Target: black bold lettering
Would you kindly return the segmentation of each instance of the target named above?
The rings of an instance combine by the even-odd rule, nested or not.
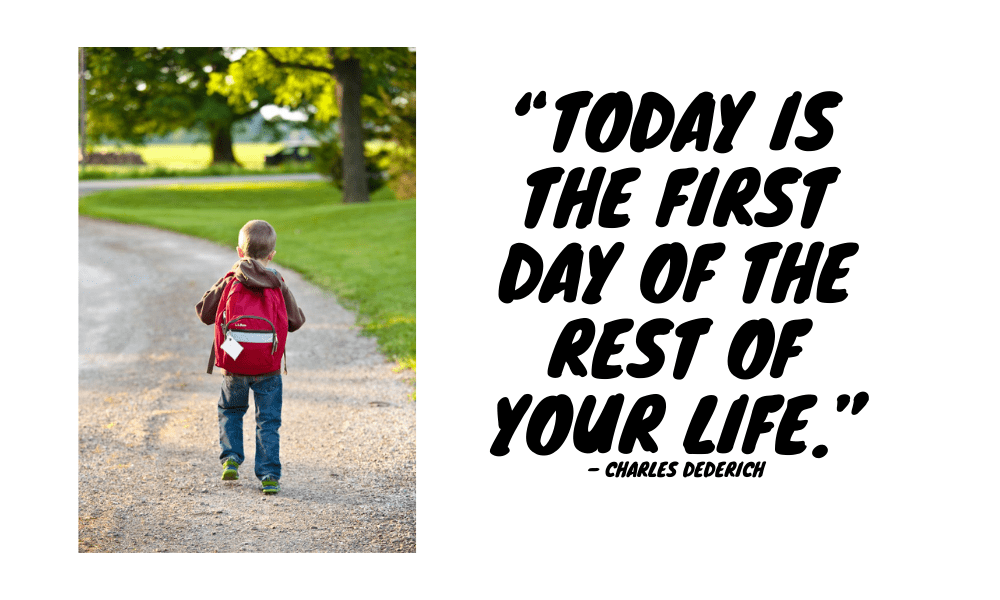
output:
[[[701,283],[711,280],[714,277],[715,271],[707,269],[709,263],[722,257],[725,250],[725,245],[720,242],[700,246],[695,252],[682,299],[686,302],[690,302],[694,301]]]
[[[714,152],[727,153],[733,149],[732,141],[738,129],[755,99],[755,92],[750,91],[745,93],[738,104],[734,104],[733,98],[729,93],[722,98],[720,106],[720,117],[723,127],[713,147]]]
[[[839,93],[831,91],[825,91],[814,96],[807,101],[803,114],[806,121],[816,130],[816,134],[811,137],[798,136],[794,143],[801,151],[813,151],[821,149],[827,145],[833,137],[834,129],[831,123],[822,112],[826,109],[836,107],[843,99]]]
[[[589,147],[597,152],[604,153],[613,150],[623,141],[631,123],[632,111],[632,103],[629,95],[625,92],[621,92],[604,94],[595,104],[588,118],[585,130],[585,138]],[[613,115],[612,129],[608,137],[603,143],[600,139],[600,135],[607,121]]]
[[[753,167],[746,167],[736,170],[731,174],[720,193],[713,219],[713,224],[718,227],[723,227],[728,223],[729,215],[733,215],[738,223],[749,227],[753,222],[749,213],[744,206],[752,201],[759,189],[761,180],[759,171]]]
[[[802,227],[808,229],[814,224],[828,186],[837,181],[841,169],[834,167],[827,167],[811,172],[804,177],[803,182],[809,189],[806,199],[801,223]]]
[[[774,131],[769,146],[771,150],[780,150],[784,148],[787,142],[797,111],[802,96],[801,92],[796,91],[784,101],[783,105],[776,123]]]
[[[575,300],[582,272],[583,252],[579,243],[571,243],[562,250],[553,262],[539,289],[539,301],[547,304],[558,292],[564,292],[564,301],[571,302]]]
[[[739,329],[732,340],[727,361],[730,372],[738,378],[746,380],[757,376],[767,364],[775,341],[775,331],[772,323],[767,319],[758,319],[745,322]],[[745,369],[742,366],[745,355],[750,346],[756,339],[755,353],[749,367]]]
[[[497,415],[499,431],[490,449],[491,454],[495,456],[503,456],[509,453],[509,443],[518,425],[526,413],[532,402],[531,394],[524,394],[516,405],[512,408],[507,397],[502,398],[497,405]]]
[[[804,244],[796,242],[791,244],[787,247],[777,272],[771,298],[772,302],[777,303],[783,302],[792,283],[798,279],[797,287],[793,299],[796,304],[800,304],[807,300],[810,294],[814,277],[818,268],[823,249],[823,242],[811,243],[805,262],[801,265],[796,262]]]
[[[681,339],[673,372],[673,378],[680,380],[685,376],[693,359],[694,354],[701,336],[709,332],[713,321],[709,318],[699,318],[684,323],[678,326],[675,333]]]
[[[611,448],[616,427],[622,408],[624,400],[624,394],[616,394],[609,397],[593,428],[588,428],[596,405],[596,398],[592,395],[586,396],[577,417],[573,433],[573,443],[578,451],[588,454],[597,451],[601,453],[607,453]]]
[[[802,412],[814,406],[817,401],[816,395],[802,395],[788,399],[786,409],[780,421],[776,434],[775,449],[777,454],[784,455],[796,455],[805,451],[806,443],[799,441],[792,441],[791,437],[795,431],[801,430],[807,425],[808,421],[798,419]]]
[[[564,170],[560,167],[549,167],[535,172],[528,176],[527,183],[532,189],[524,224],[526,228],[531,229],[537,225],[552,186],[561,180]]]
[[[769,261],[779,255],[782,247],[781,242],[770,242],[751,247],[745,254],[745,259],[751,263],[748,273],[742,298],[744,303],[750,304],[754,301],[763,281]]]
[[[616,343],[617,337],[631,329],[634,323],[630,318],[609,321],[605,324],[602,334],[595,348],[592,364],[591,375],[597,379],[612,379],[618,377],[623,371],[621,366],[607,364],[610,357],[621,352],[625,345]]]
[[[770,377],[775,378],[781,377],[788,359],[799,355],[802,351],[802,347],[794,345],[795,340],[806,335],[812,329],[812,320],[807,318],[787,322],[783,327],[774,352],[774,357],[770,371]]]
[[[668,243],[656,247],[645,262],[640,278],[640,291],[643,297],[648,301],[655,304],[660,304],[671,299],[680,288],[683,281],[687,265],[687,257],[685,247],[680,243]],[[662,289],[658,292],[654,289],[663,269],[669,262],[669,269],[665,283]]]
[[[632,408],[623,427],[618,447],[621,454],[628,454],[632,452],[635,442],[639,442],[643,450],[650,452],[657,452],[658,446],[649,434],[660,424],[665,413],[665,402],[661,395],[652,394],[640,398]],[[648,408],[650,412],[649,417],[644,416]]]
[[[526,433],[527,446],[533,453],[543,456],[552,454],[560,447],[567,437],[570,431],[573,419],[573,406],[569,396],[562,394],[545,397],[534,409],[528,423]],[[547,424],[551,419],[555,420],[553,430],[548,442],[542,444],[541,437]]]
[[[688,454],[707,454],[712,452],[715,448],[714,442],[701,439],[712,417],[717,404],[717,397],[713,395],[704,397],[699,401],[684,438],[683,447]]]
[[[555,228],[564,228],[568,223],[571,212],[576,205],[580,206],[575,224],[578,229],[583,229],[592,221],[606,169],[602,167],[598,167],[593,170],[586,188],[580,189],[585,169],[579,166],[569,172],[558,203],[553,223]]]
[[[674,117],[674,109],[670,102],[661,95],[655,92],[645,92],[641,98],[632,128],[630,139],[630,145],[633,152],[640,153],[646,149],[653,149],[667,139],[673,125]],[[660,115],[661,123],[657,131],[650,137],[648,130],[654,111]]]
[[[715,187],[717,183],[720,172],[719,168],[714,167],[705,173],[698,186],[687,221],[688,226],[699,226],[704,223]]]
[[[587,375],[587,370],[579,357],[588,349],[595,337],[596,329],[593,322],[586,318],[580,318],[569,322],[565,325],[553,349],[547,371],[548,376],[552,378],[561,377],[564,366],[568,366],[574,375],[582,377]]]
[[[668,319],[664,318],[655,318],[643,324],[638,330],[636,336],[636,348],[648,358],[647,362],[640,364],[632,363],[625,368],[629,376],[635,378],[647,378],[659,372],[665,361],[664,353],[655,341],[656,336],[668,334],[673,327],[673,323]]]
[[[702,92],[692,101],[679,120],[670,144],[670,149],[675,152],[680,151],[688,142],[695,141],[696,150],[703,151],[708,150],[715,106],[715,102],[711,93],[707,92]]]
[[[592,92],[586,91],[579,91],[562,96],[556,101],[555,108],[561,112],[553,144],[553,150],[558,153],[564,151],[570,138],[580,111],[584,107],[588,106],[593,96]]]
[[[609,180],[608,186],[602,199],[598,219],[599,226],[606,228],[620,228],[628,224],[630,220],[628,215],[615,213],[616,207],[624,203],[631,197],[631,193],[623,193],[623,188],[626,184],[636,180],[641,176],[641,169],[634,167],[614,171]]]
[[[768,415],[781,409],[783,402],[783,397],[779,395],[762,396],[756,401],[751,412],[742,448],[743,454],[750,454],[755,450],[757,441],[761,435],[768,432],[775,426],[766,420]]]
[[[624,247],[623,242],[616,242],[611,248],[607,255],[602,254],[601,246],[593,246],[589,252],[590,281],[587,286],[581,300],[586,304],[597,304],[601,299],[601,292],[617,261],[623,253]]]
[[[522,243],[516,243],[511,246],[499,283],[498,296],[502,303],[508,304],[515,300],[523,299],[531,293],[541,279],[544,268],[541,256],[529,245]],[[528,278],[520,288],[515,287],[522,262],[527,263],[529,270]]]
[[[786,222],[792,213],[793,205],[791,200],[782,189],[784,185],[795,183],[801,178],[802,174],[798,169],[791,167],[785,167],[772,172],[766,179],[764,185],[764,196],[774,205],[775,209],[772,213],[757,212],[754,217],[754,221],[761,227],[772,227],[780,225]]]
[[[732,404],[729,411],[717,444],[717,452],[723,454],[730,452],[733,448],[738,435],[739,429],[749,400],[748,396],[744,394]]]
[[[858,243],[843,243],[831,247],[826,261],[821,271],[817,285],[817,300],[822,303],[836,303],[845,299],[848,295],[845,289],[833,289],[833,284],[848,273],[849,269],[840,267],[841,261],[856,254],[859,249]]]
[[[683,187],[696,181],[698,176],[698,169],[694,168],[685,168],[672,171],[667,179],[656,219],[656,224],[659,228],[668,225],[673,208],[684,204],[687,200],[687,196],[680,193]]]

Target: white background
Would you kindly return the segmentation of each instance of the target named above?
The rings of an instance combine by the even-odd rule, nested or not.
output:
[[[503,564],[542,589],[617,596],[638,588],[660,595],[789,594],[870,596],[983,594],[995,564],[996,497],[988,466],[997,452],[990,425],[998,394],[989,386],[995,358],[993,226],[998,194],[985,184],[995,166],[996,123],[986,56],[995,56],[971,10],[922,15],[910,9],[812,10],[789,4],[783,8],[658,9],[566,11],[566,22],[515,25],[499,46],[462,56],[434,44],[422,49],[421,91],[451,87],[452,102],[423,102],[420,117],[430,124],[452,123],[454,134],[440,140],[423,126],[421,156],[448,154],[447,169],[422,166],[419,214],[420,463],[421,553],[455,558],[458,579],[472,586]],[[831,448],[826,458],[772,456],[773,432],[762,440],[754,459],[769,459],[764,479],[609,479],[585,469],[613,460],[685,460],[682,434],[699,397],[717,393],[723,406],[740,395],[817,393],[821,402],[806,415],[811,422],[796,438]],[[658,148],[636,155],[626,146],[600,156],[585,147],[581,129],[562,155],[552,152],[558,96],[583,89],[600,94],[623,90],[636,100],[649,89],[668,97],[679,114],[699,91],[758,95],[728,155]],[[500,397],[568,393],[578,407],[588,392],[603,398],[624,392],[627,406],[646,393],[661,393],[669,402],[664,424],[654,432],[660,452],[586,457],[568,444],[551,456],[539,458],[526,449],[523,423],[504,458],[489,455]],[[667,173],[681,167],[732,169],[752,165],[767,173],[781,166],[842,168],[812,229],[798,227],[805,187],[787,188],[797,202],[793,220],[778,228],[683,226],[687,207],[678,208],[669,228],[657,229],[653,221]],[[546,377],[551,347],[565,322],[584,315],[599,324],[608,320],[713,317],[713,330],[703,339],[688,377],[676,383],[667,370],[648,380]],[[861,244],[858,255],[847,260],[846,302],[771,305],[766,290],[752,306],[741,303],[746,248],[769,240]],[[642,167],[625,210],[633,220],[622,230],[552,228],[553,205],[533,231],[522,227],[528,197],[527,174],[551,166]],[[567,242],[609,245],[619,239],[627,245],[598,306],[527,298],[506,306],[497,299],[499,277],[511,243],[526,242],[550,261]],[[649,305],[635,286],[644,258],[655,245],[676,240],[694,244],[723,241],[728,249],[694,303]],[[724,367],[728,339],[743,320],[764,317],[776,322],[809,316],[815,324],[780,380],[738,381]],[[819,152],[766,149],[782,100],[795,90],[807,97],[826,89],[842,93],[843,104],[827,112],[836,127],[832,143]],[[857,417],[834,410],[836,395],[866,390],[872,400]],[[524,92],[547,91],[548,107],[517,118],[513,107]],[[620,365],[640,358],[625,335]]]
[[[985,596],[996,592],[995,390],[996,326],[996,45],[984,4],[954,3],[938,10],[901,5],[719,4],[695,10],[686,5],[578,3],[550,8],[538,2],[485,5],[438,3],[421,7],[313,5],[286,14],[289,32],[274,29],[273,4],[252,4],[196,17],[175,3],[168,14],[114,11],[67,16],[70,44],[45,49],[41,62],[13,46],[4,50],[24,84],[3,109],[41,115],[54,141],[35,146],[52,156],[75,144],[76,45],[156,43],[241,45],[416,45],[420,96],[418,240],[418,554],[411,556],[238,556],[80,556],[76,555],[75,414],[75,299],[56,292],[74,289],[76,250],[75,178],[69,167],[50,193],[24,177],[52,178],[50,165],[17,172],[8,219],[19,258],[10,262],[15,291],[40,284],[39,304],[52,314],[51,326],[16,331],[29,365],[9,391],[5,514],[33,585],[96,591],[110,597],[178,593],[149,583],[184,574],[184,591],[261,593],[261,585],[276,585],[280,594],[456,597],[547,596],[620,597],[641,593],[659,596]],[[763,437],[752,459],[769,461],[762,479],[609,479],[585,469],[615,460],[683,460],[682,435],[699,397],[716,393],[723,407],[741,395],[817,393],[820,400],[797,439],[831,448],[826,458],[773,456],[773,432]],[[678,117],[696,93],[758,95],[728,155],[659,147],[636,156],[626,145],[604,156],[588,151],[579,128],[565,153],[551,152],[558,96],[585,88],[595,93],[657,91],[673,103]],[[734,168],[841,167],[812,229],[798,227],[805,187],[788,187],[796,207],[791,221],[778,228],[683,226],[688,207],[677,208],[670,227],[657,229],[652,222],[667,173],[686,166]],[[523,422],[505,458],[490,456],[499,398],[568,393],[577,407],[592,392],[602,401],[616,391],[626,394],[626,411],[639,396],[658,392],[668,400],[667,416],[654,434],[660,452],[583,456],[568,443],[551,457],[536,457],[525,448]],[[665,371],[648,380],[546,377],[551,347],[565,322],[583,316],[600,323],[617,318],[714,318],[687,377],[678,383],[668,374],[676,345],[668,345]],[[859,254],[846,260],[848,300],[837,304],[770,304],[768,282],[753,305],[741,303],[746,248],[771,240],[860,244]],[[553,204],[533,231],[523,228],[530,172],[554,165],[643,169],[622,209],[633,221],[620,230],[552,228]],[[510,244],[526,241],[550,261],[567,242],[608,246],[619,239],[627,245],[598,305],[529,299],[503,305],[496,288]],[[668,241],[727,244],[697,302],[650,305],[637,292],[638,273],[649,250]],[[726,344],[740,322],[761,316],[780,322],[809,316],[815,325],[781,379],[738,380],[725,369]],[[839,91],[845,100],[827,113],[836,128],[832,143],[818,152],[766,150],[781,101],[794,90],[808,96],[826,90]],[[834,411],[836,395],[865,390],[872,400],[858,416]],[[524,92],[547,91],[548,107],[517,118],[513,107]],[[41,419],[54,399],[67,407],[54,428]],[[626,333],[619,365],[640,359]],[[38,387],[55,371],[63,373],[56,388]],[[160,24],[148,35],[137,25],[155,16]],[[222,584],[234,567],[244,585]],[[38,137],[27,120],[19,139]],[[812,132],[800,122],[792,136]],[[758,199],[750,212],[770,206]]]

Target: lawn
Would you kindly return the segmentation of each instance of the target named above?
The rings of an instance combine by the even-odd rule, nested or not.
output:
[[[79,199],[80,214],[123,222],[143,224],[206,238],[233,249],[238,231],[251,218],[270,221],[278,233],[276,261],[304,275],[308,280],[334,293],[346,307],[356,310],[363,333],[377,338],[380,349],[400,366],[415,369],[415,200],[397,201],[387,187],[377,191],[369,204],[342,204],[340,192],[326,183],[276,182],[272,183],[211,184],[116,190],[92,194]]]

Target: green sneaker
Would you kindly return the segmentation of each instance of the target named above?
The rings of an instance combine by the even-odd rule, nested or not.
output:
[[[280,490],[280,486],[278,480],[273,478],[272,476],[266,476],[262,481],[262,489],[263,493],[268,494],[277,494]]]
[[[224,469],[222,475],[222,480],[229,481],[238,480],[239,478],[238,471],[239,463],[232,459],[227,459],[224,465]]]

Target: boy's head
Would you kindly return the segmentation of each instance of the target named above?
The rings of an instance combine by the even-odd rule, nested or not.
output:
[[[249,257],[266,263],[272,259],[275,252],[276,232],[270,224],[262,220],[251,220],[243,226],[239,233],[237,250],[240,258]]]

